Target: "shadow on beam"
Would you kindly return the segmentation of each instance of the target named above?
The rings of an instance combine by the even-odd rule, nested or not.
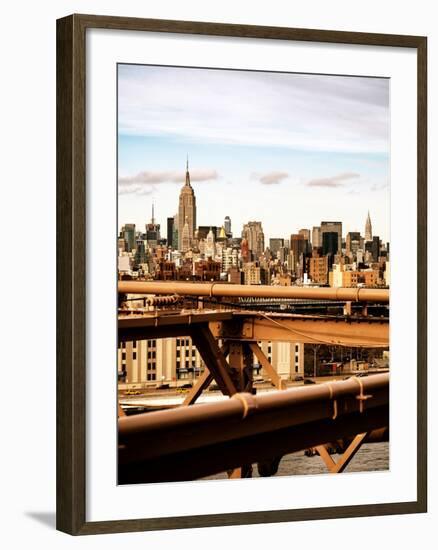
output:
[[[230,441],[197,448],[135,463],[119,464],[118,477],[118,484],[128,484],[195,480],[246,464],[266,461],[341,438],[353,437],[357,434],[389,426],[389,406],[385,405],[364,412],[345,415],[335,420],[326,419]]]

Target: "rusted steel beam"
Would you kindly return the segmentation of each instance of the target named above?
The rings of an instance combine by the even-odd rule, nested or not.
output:
[[[285,385],[278,374],[265,355],[262,350],[257,343],[253,342],[254,343],[249,343],[249,347],[263,368],[270,377],[272,383],[278,390],[285,389]]]
[[[171,453],[147,460],[141,460],[124,464],[119,462],[118,477],[118,484],[146,483],[195,480],[200,478],[236,468],[243,464],[261,463],[298,451],[341,437],[352,437],[359,433],[387,426],[389,422],[389,406],[385,405],[367,410],[364,414],[356,413],[347,414],[334,420],[328,419],[312,422],[259,434],[230,441],[208,445],[176,453]]]
[[[247,344],[239,341],[234,341],[232,342],[227,342],[230,351],[228,359],[230,374],[239,393],[240,392],[245,392],[252,393],[253,381],[253,356]]]
[[[119,316],[118,322],[119,340],[124,341],[182,336],[187,335],[197,326],[208,322],[215,338],[244,341],[290,341],[308,343],[326,343],[330,345],[360,346],[367,347],[389,347],[389,323],[387,318],[353,317],[348,319],[323,316],[284,314],[264,314],[253,312],[218,311],[205,313],[186,313],[165,315]]]
[[[204,390],[208,388],[208,387],[214,379],[214,378],[210,371],[206,367],[204,371],[194,385],[190,390],[184,400],[182,406],[188,406],[194,403]],[[226,357],[229,352],[229,344],[225,343],[221,349],[222,354]]]
[[[126,342],[144,340],[166,338],[176,338],[180,336],[190,336],[192,329],[187,325],[160,326],[156,327],[152,326],[138,327],[128,328],[121,326],[119,321],[118,336],[119,342]]]
[[[244,392],[252,394],[253,390],[253,355],[246,343],[238,342],[227,342],[229,349],[229,361],[230,373],[236,387],[240,393]],[[228,477],[232,479],[238,478],[251,477],[252,473],[252,464],[243,464],[236,468],[228,471]]]
[[[354,437],[347,437],[337,438],[336,440],[328,441],[323,445],[328,449],[337,454],[343,454],[348,448],[354,440],[356,436],[356,433]],[[374,443],[389,442],[389,425],[369,431],[368,430],[364,443]],[[318,453],[318,447],[313,447],[305,450],[308,456],[312,456]]]
[[[211,383],[213,381],[213,377],[207,367],[206,367],[204,371],[200,376],[193,387],[189,391],[184,400],[182,404],[183,406],[187,406],[191,405],[196,402],[197,399],[202,393]]]
[[[129,281],[118,281],[118,293],[129,294],[171,294],[197,296],[222,297],[252,297],[302,299],[348,301],[357,301],[389,303],[389,289],[362,288],[331,288],[323,287],[319,288],[311,287],[286,286],[286,287],[262,285],[239,285],[220,283],[208,283],[168,282],[153,281],[149,282]]]
[[[126,464],[142,460],[148,460],[179,452],[184,452],[208,445],[221,443],[293,426],[330,419],[335,420],[340,417],[357,413],[364,415],[371,409],[389,405],[389,374],[379,374],[361,378],[351,378],[344,381],[308,386],[298,387],[287,390],[269,392],[256,396],[248,394],[237,394],[231,399],[224,401],[136,415],[119,419],[119,464]],[[316,445],[331,440],[326,434],[321,433]],[[348,434],[338,433],[338,438]]]
[[[208,327],[204,325],[198,325],[196,330],[192,330],[191,335],[192,341],[196,347],[210,372],[224,395],[233,395],[237,393],[237,389],[233,381],[230,376],[229,368],[224,355],[218,345]]]
[[[119,341],[129,341],[183,336],[189,336],[193,328],[199,325],[214,321],[218,322],[232,319],[233,315],[231,311],[226,312],[218,311],[210,311],[208,312],[184,313],[137,315],[119,315],[118,320],[118,335]]]
[[[354,438],[338,460],[336,462],[329,453],[325,445],[320,445],[316,447],[316,450],[325,464],[330,473],[342,473],[354,457],[364,442],[367,436],[367,432],[365,432],[355,436]]]
[[[331,317],[287,314],[268,314],[235,312],[232,320],[220,322],[211,322],[210,327],[216,338],[235,339],[242,341],[278,341],[285,342],[289,341],[305,343],[368,347],[380,347],[387,348],[389,344],[389,324],[388,319],[372,318],[352,318],[348,319]]]
[[[153,327],[170,326],[174,325],[179,326],[185,324],[189,325],[200,324],[204,324],[208,322],[232,320],[234,312],[230,311],[196,310],[194,311],[183,311],[169,314],[165,312],[161,313],[150,312],[149,314],[135,315],[119,315],[119,326],[128,328],[143,327],[148,326]]]

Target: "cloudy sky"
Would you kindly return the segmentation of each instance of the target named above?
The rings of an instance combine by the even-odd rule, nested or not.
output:
[[[186,156],[189,156],[190,173],[197,200],[198,225],[222,225],[225,215],[231,216],[233,233],[239,237],[244,223],[250,220],[262,221],[266,238],[288,236],[302,228],[310,228],[324,220],[342,221],[344,234],[348,231],[363,231],[368,208],[373,222],[373,233],[389,241],[389,80],[369,78],[132,65],[118,65],[118,151],[119,173],[119,224],[135,223],[141,231],[150,219],[153,202],[157,221],[162,224],[162,234],[166,237],[166,219],[177,212],[179,191],[184,182]]]

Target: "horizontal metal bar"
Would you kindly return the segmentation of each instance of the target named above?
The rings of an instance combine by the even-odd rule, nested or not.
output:
[[[244,464],[269,461],[274,458],[336,440],[340,437],[352,438],[358,433],[377,429],[389,425],[389,406],[371,408],[362,414],[356,413],[347,414],[334,420],[328,419],[312,422],[225,442],[209,445],[145,460],[124,464],[119,462],[118,473],[118,484],[125,484],[182,481],[194,480],[238,467]]]
[[[167,282],[153,281],[149,282],[129,281],[118,281],[118,293],[131,294],[172,294],[196,296],[223,297],[253,297],[276,298],[296,298],[322,300],[357,301],[389,303],[389,289],[362,288],[340,288],[284,286],[286,287],[262,285],[239,285],[220,283],[205,283]]]
[[[219,322],[233,319],[233,312],[213,311],[203,312],[202,310],[191,313],[182,312],[169,314],[164,313],[157,315],[153,312],[149,314],[135,315],[119,315],[118,320],[118,335],[119,341],[131,341],[147,339],[163,338],[183,336],[190,336],[194,328],[199,327],[203,324],[206,325],[211,322]]]
[[[265,315],[255,312],[208,311],[201,310],[191,313],[183,312],[157,316],[152,313],[139,316],[131,315],[120,315],[118,321],[119,341],[130,341],[157,338],[188,336],[198,327],[208,323],[215,338],[232,339],[243,341],[271,341],[313,343],[335,345],[388,348],[389,342],[389,322],[388,318],[356,317],[349,318],[309,315],[281,314]]]
[[[118,322],[119,328],[159,327],[164,326],[204,323],[229,320],[233,318],[233,311],[211,311],[197,310],[193,312],[180,312],[169,314],[164,313],[155,315],[155,311],[138,315],[119,315]]]
[[[331,345],[337,345],[379,348],[387,348],[389,344],[389,323],[387,318],[355,317],[350,318],[303,315],[289,315],[273,314],[260,316],[256,314],[245,316],[239,312],[234,315],[234,319],[242,319],[243,323],[240,340],[265,341],[290,341],[306,343],[317,343]],[[227,324],[223,323],[223,337],[226,337],[226,330]]]
[[[359,379],[354,377],[344,381],[294,388],[287,390],[268,392],[255,396],[248,394],[236,394],[229,400],[137,415],[119,419],[119,463],[124,464],[153,459],[180,452],[184,452],[205,446],[222,443],[303,424],[341,417],[359,412],[363,414],[373,408],[387,406],[389,401],[389,374],[378,374]],[[320,434],[320,439],[324,440],[326,434]]]

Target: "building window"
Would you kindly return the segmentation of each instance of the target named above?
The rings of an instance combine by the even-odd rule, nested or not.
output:
[[[136,360],[137,358],[137,353],[135,352],[133,352],[133,360]]]
[[[126,360],[126,353],[124,350],[122,353],[122,360]]]
[[[299,351],[299,346],[297,343],[295,346],[295,352],[298,353]]]

